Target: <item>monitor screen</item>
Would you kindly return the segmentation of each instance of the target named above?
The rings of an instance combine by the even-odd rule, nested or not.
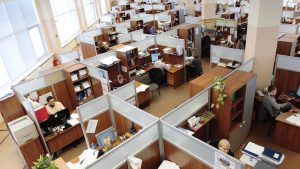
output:
[[[151,58],[152,62],[155,62],[159,59],[160,53],[153,53],[152,55],[151,53]]]
[[[300,85],[297,92],[297,96],[299,96],[300,98]]]
[[[98,144],[100,147],[104,147],[105,145],[104,139],[107,137],[110,137],[112,141],[112,142],[116,140],[115,134],[114,133],[112,125],[111,127],[110,127],[96,135],[96,137]]]
[[[68,109],[66,109],[68,108],[61,110],[52,115],[50,115],[47,121],[47,123],[49,127],[56,127],[64,124],[67,120],[68,119],[70,118],[70,114]]]

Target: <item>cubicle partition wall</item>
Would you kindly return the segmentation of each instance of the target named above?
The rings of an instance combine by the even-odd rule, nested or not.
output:
[[[252,72],[254,67],[254,58],[251,59],[245,62],[240,66],[236,69],[241,70],[247,72]]]
[[[211,45],[210,54],[210,66],[212,66],[212,63],[216,64],[220,63],[220,62],[222,59],[226,61],[236,61],[242,64],[244,59],[244,50],[236,49],[232,48],[224,47],[213,45]]]
[[[275,73],[274,71],[275,77],[275,84],[277,88],[278,92],[276,93],[280,94],[283,92],[297,92],[298,89],[300,85],[300,58],[298,57],[281,55],[277,55],[277,58],[275,68]]]
[[[70,61],[79,60],[80,58],[80,53],[78,49],[77,49],[67,52],[61,54],[59,58],[60,59],[60,63],[62,64],[66,63]]]
[[[96,56],[97,54],[96,46],[97,46],[96,42],[101,41],[103,41],[103,37],[101,36],[103,33],[101,29],[99,28],[93,30],[92,31],[84,32],[79,35],[80,44],[84,60],[90,57]]]
[[[118,39],[118,44],[128,44],[132,43],[132,36],[131,38],[132,34],[133,33],[128,33],[126,34],[121,34],[117,35]]]
[[[137,106],[138,104],[138,100],[136,90],[135,81],[131,81],[131,82],[117,89],[112,91],[110,94],[111,94],[131,104]]]
[[[124,101],[116,96],[109,94],[107,94],[77,108],[79,114],[82,127],[86,140],[88,148],[91,142],[91,135],[94,135],[100,132],[113,125],[116,130],[118,134],[126,131],[131,127],[132,127],[131,122],[135,124],[135,128],[139,131],[134,135],[125,141],[118,145],[113,149],[105,154],[100,158],[89,166],[86,168],[99,168],[100,166],[104,166],[108,168],[114,168],[123,165],[126,161],[126,157],[131,155],[137,153],[151,144],[158,140],[158,129],[157,118]],[[86,134],[86,123],[92,119],[97,119],[98,123],[96,128],[96,132],[92,134]],[[122,97],[124,96],[124,93],[120,94],[118,90],[115,94]]]
[[[132,37],[132,41],[135,42],[141,41],[141,40],[145,39],[145,34],[143,33],[143,29],[139,29],[141,30],[137,30],[133,32],[131,32]]]
[[[130,44],[130,46],[135,47],[136,47],[140,50],[146,49],[147,48],[151,46],[154,46],[155,44],[155,37],[153,36],[149,36],[145,39],[141,40],[141,41]]]
[[[130,22],[129,21],[125,21],[127,22],[119,23],[115,24],[116,29],[116,33],[117,32],[121,34],[128,34],[128,29],[130,26]]]
[[[197,24],[201,23],[202,17],[196,17],[189,15],[190,16],[185,16],[185,23]]]
[[[112,56],[116,56],[116,51],[112,50],[114,51],[109,51],[102,54],[97,55],[93,57],[86,59],[83,61],[81,61],[81,63],[92,66],[97,67],[100,65],[101,65],[101,60],[108,58]]]

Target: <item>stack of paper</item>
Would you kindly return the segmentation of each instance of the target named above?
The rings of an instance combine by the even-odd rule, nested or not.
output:
[[[256,158],[263,153],[264,149],[265,148],[261,146],[251,142],[250,142],[241,150],[242,152],[242,153],[246,154],[252,157]]]
[[[149,85],[142,84],[141,86],[140,84],[140,86],[136,88],[136,92],[139,93],[140,92],[144,92],[148,87],[149,89]]]
[[[72,81],[74,81],[78,80],[78,78],[77,74],[72,74],[71,77]]]
[[[244,153],[240,159],[240,161],[241,161],[253,167],[255,166],[258,160],[258,159],[251,157],[245,154]]]
[[[82,85],[84,89],[89,88],[90,87],[90,83],[87,81],[83,82],[82,81]]]
[[[82,77],[80,76],[85,76],[87,74],[86,69],[81,69],[83,70],[79,70],[79,76]]]
[[[180,169],[179,166],[172,162],[165,160],[164,160],[161,165],[160,165],[158,169]]]
[[[115,57],[117,56],[111,56],[100,60],[101,63],[105,65],[109,66],[116,62],[119,62],[121,60]]]
[[[76,92],[77,92],[81,90],[80,86],[78,85],[76,86],[74,86],[75,93]]]
[[[300,126],[300,117],[293,115],[289,117],[286,119],[286,120],[291,123],[293,124],[297,124],[295,125]]]
[[[71,118],[75,119],[79,119],[79,117],[78,113],[72,113],[71,116]]]
[[[77,125],[78,123],[79,125],[79,120],[78,119],[74,119],[72,118],[66,121],[73,126]]]

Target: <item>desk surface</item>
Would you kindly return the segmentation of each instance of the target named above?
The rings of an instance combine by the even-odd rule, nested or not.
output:
[[[289,124],[294,126],[300,128],[300,126],[297,126],[297,125],[286,120],[287,118],[295,114],[292,112],[285,112],[287,113],[282,113],[276,117],[276,121],[277,121]]]
[[[63,157],[59,157],[59,158],[55,160],[55,162],[56,166],[60,169],[69,169],[65,162],[62,158]]]
[[[119,136],[113,143],[113,148],[114,148],[123,142],[119,139]],[[79,162],[80,160],[79,156],[77,157],[75,157],[75,158],[71,160],[71,164],[72,162],[74,164]],[[100,148],[98,147],[98,149],[102,149]]]

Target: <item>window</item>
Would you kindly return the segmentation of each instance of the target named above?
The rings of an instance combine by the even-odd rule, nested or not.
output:
[[[84,9],[87,25],[89,26],[94,23],[97,19],[96,13],[95,4],[94,0],[83,0]]]
[[[1,82],[0,86],[1,88],[7,79],[11,82],[22,76],[26,72],[33,67],[40,61],[45,58],[46,50],[43,37],[40,30],[40,24],[36,14],[35,5],[33,0],[11,0],[11,1],[0,2],[0,57],[0,66]]]
[[[80,30],[74,1],[72,0],[51,0],[51,5],[58,33],[60,41],[62,46],[65,46],[69,41],[73,39],[78,35]]]
[[[107,0],[100,0],[101,14],[104,15],[109,11],[108,9]]]

